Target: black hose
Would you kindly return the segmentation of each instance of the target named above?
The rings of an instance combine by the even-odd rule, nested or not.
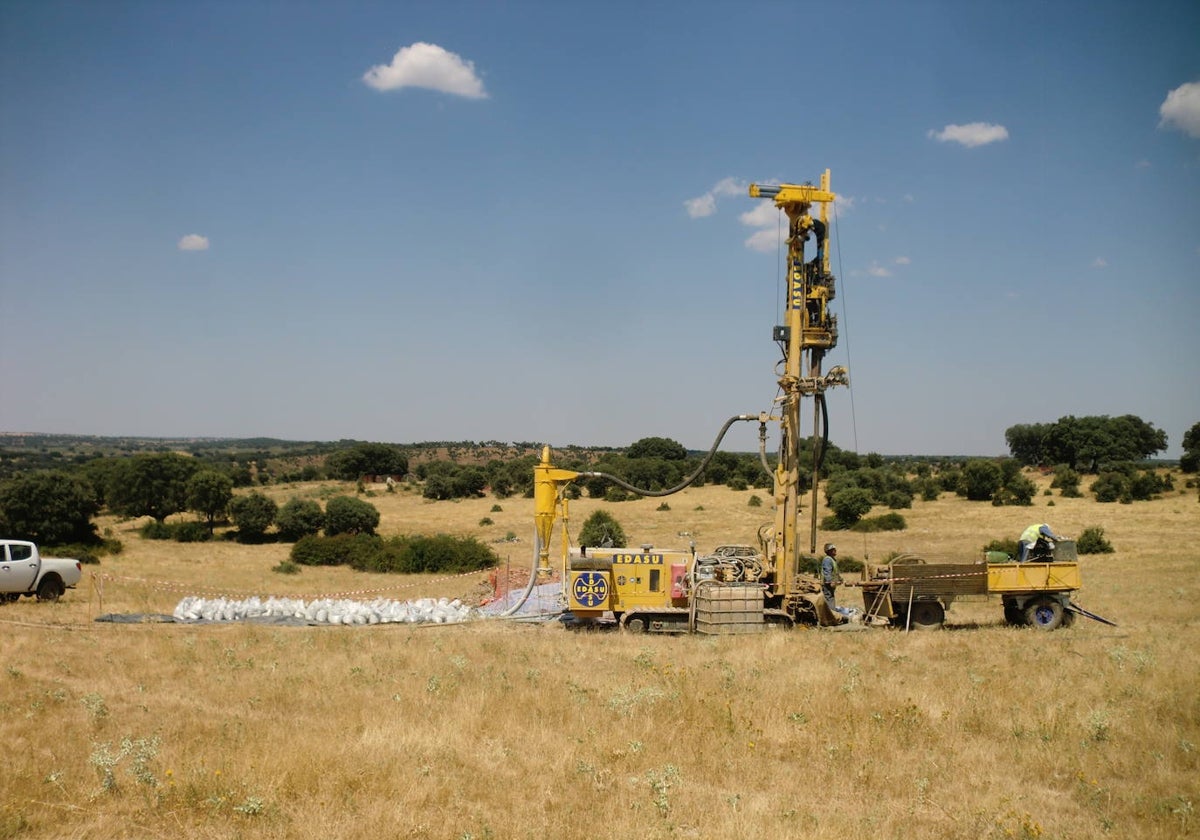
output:
[[[822,468],[828,446],[829,421],[827,404],[823,393],[817,393],[814,398],[818,401],[821,408],[822,418],[822,437],[820,453],[817,456],[816,471],[818,474]]]
[[[760,420],[759,415],[736,415],[727,420],[718,434],[711,448],[696,470],[679,484],[674,487],[664,490],[656,491],[639,488],[614,475],[596,471],[579,473],[580,477],[592,477],[606,479],[627,490],[642,496],[657,497],[671,495],[688,487],[702,474],[714,456],[722,440],[730,428],[736,422],[741,421]]]

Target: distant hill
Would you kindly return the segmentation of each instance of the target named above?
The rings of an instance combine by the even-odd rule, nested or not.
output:
[[[19,472],[49,469],[68,469],[100,457],[126,457],[143,453],[179,452],[214,462],[253,464],[276,473],[322,461],[326,455],[366,441],[346,439],[335,441],[292,441],[268,437],[245,438],[104,436],[1,432],[0,437],[0,479]],[[425,462],[450,460],[464,464],[485,464],[493,460],[509,460],[540,453],[542,444],[535,442],[469,441],[440,441],[413,443],[375,441],[397,446],[405,451],[412,466]],[[592,461],[607,452],[624,451],[620,448],[572,446],[555,448],[558,452],[579,460]]]

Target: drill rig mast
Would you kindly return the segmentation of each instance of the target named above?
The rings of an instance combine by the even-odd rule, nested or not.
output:
[[[753,592],[758,601],[744,612],[755,615],[758,626],[767,621],[790,623],[817,615],[811,591],[796,577],[800,559],[799,526],[803,477],[811,466],[810,552],[816,552],[818,479],[828,432],[824,395],[827,388],[848,383],[848,373],[841,366],[822,372],[825,354],[838,343],[837,319],[828,309],[836,291],[828,254],[829,204],[835,200],[826,169],[817,188],[811,184],[749,185],[750,197],[772,199],[788,218],[788,267],[783,324],[774,327],[773,337],[784,354],[776,369],[780,391],[777,411],[729,417],[698,469],[674,487],[661,490],[640,489],[611,474],[559,469],[552,464],[548,446],[534,470],[535,517],[538,555],[527,593],[536,578],[550,574],[550,551],[556,519],[562,518],[562,573],[568,610],[577,618],[592,620],[610,611],[629,629],[675,632],[695,628],[698,592],[716,595],[718,584],[729,584],[718,595],[738,599]],[[731,425],[740,421],[759,421],[761,463],[770,471],[765,449],[767,423],[780,423],[779,459],[773,471],[773,492],[776,511],[773,531],[760,534],[762,556],[749,557],[737,551],[728,562],[718,557],[651,549],[571,549],[567,525],[567,501],[562,488],[578,478],[597,477],[644,496],[666,496],[686,488],[703,473]],[[802,406],[805,397],[813,397],[812,464],[801,464]],[[815,256],[806,260],[806,243],[815,239]]]
[[[817,499],[819,472],[828,432],[824,393],[829,386],[849,383],[846,370],[839,366],[824,374],[821,367],[826,353],[836,345],[838,336],[836,316],[829,311],[829,303],[835,296],[835,280],[829,268],[829,250],[827,246],[829,204],[837,197],[830,189],[830,171],[825,169],[818,188],[811,185],[749,185],[750,197],[770,199],[788,216],[787,281],[784,304],[784,324],[775,327],[773,336],[783,352],[778,383],[782,393],[779,399],[781,435],[779,457],[774,476],[776,522],[771,546],[765,546],[776,570],[778,594],[789,595],[799,560],[798,522],[800,513],[801,463],[801,410],[803,397],[813,397],[812,463],[809,550],[815,553],[817,534]],[[815,237],[815,255],[806,261],[805,244]],[[812,214],[813,204],[820,205],[816,218]]]

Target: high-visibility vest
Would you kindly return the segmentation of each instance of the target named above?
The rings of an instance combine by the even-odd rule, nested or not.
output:
[[[840,571],[836,559],[830,555],[826,555],[823,559],[821,580],[823,584],[832,584],[837,582],[840,577]],[[828,572],[828,579],[825,577]],[[829,561],[827,565],[825,561]]]
[[[1030,525],[1022,534],[1019,541],[1031,544],[1035,543],[1041,535],[1040,530],[1044,527],[1050,530],[1048,525],[1043,523]]]

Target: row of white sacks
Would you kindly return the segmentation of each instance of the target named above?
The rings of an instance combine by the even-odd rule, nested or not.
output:
[[[182,599],[175,608],[172,616],[178,621],[228,621],[290,619],[312,623],[340,625],[371,625],[385,623],[435,623],[442,624],[463,622],[469,618],[473,609],[459,600],[424,598],[413,601],[378,599],[368,602],[349,600],[320,599],[309,602],[301,599],[270,597],[264,600],[256,596],[245,599],[207,598],[189,596]]]

